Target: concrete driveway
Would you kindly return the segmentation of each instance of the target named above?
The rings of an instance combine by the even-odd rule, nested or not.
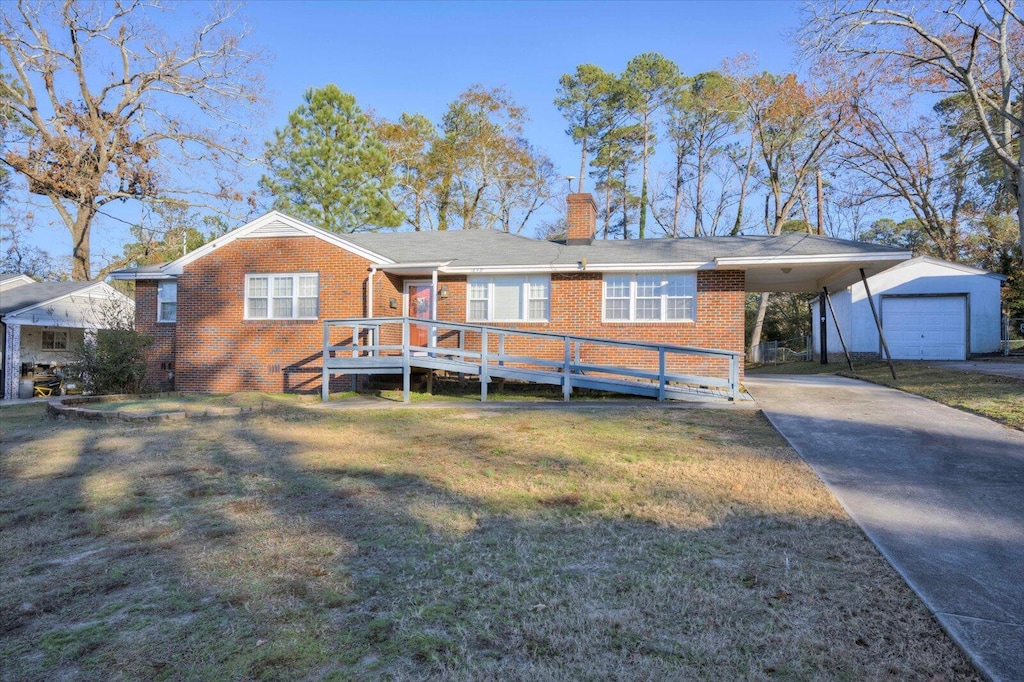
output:
[[[749,376],[744,383],[769,419],[815,471],[888,560],[898,570],[983,673],[992,680],[1024,680],[1024,433],[913,395],[851,379],[829,376]]]
[[[1009,377],[1024,380],[1024,362],[996,361],[965,361],[961,362],[950,362],[936,363],[941,366],[962,371],[983,373]]]

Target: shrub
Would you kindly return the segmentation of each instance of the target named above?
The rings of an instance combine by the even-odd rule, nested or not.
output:
[[[72,361],[68,367],[68,377],[78,382],[81,389],[86,393],[103,395],[107,394],[138,393],[143,385],[146,370],[145,351],[152,342],[152,338],[134,330],[132,310],[122,308],[112,303],[102,314],[104,328],[93,334],[87,334],[83,342],[72,347]]]

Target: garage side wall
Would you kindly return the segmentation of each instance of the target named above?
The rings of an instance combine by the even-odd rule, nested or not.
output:
[[[876,307],[883,316],[883,296],[922,296],[967,294],[968,305],[969,353],[974,355],[999,351],[1001,306],[1000,301],[1000,282],[998,278],[980,273],[972,273],[938,263],[923,261],[880,273],[870,278],[869,283]],[[863,357],[877,357],[880,352],[880,340],[863,285],[858,283],[832,296],[845,337],[853,352]],[[837,354],[841,358],[842,350],[834,325],[829,320],[828,350],[831,356]],[[820,352],[818,335],[817,312],[816,308],[812,313],[815,353]]]

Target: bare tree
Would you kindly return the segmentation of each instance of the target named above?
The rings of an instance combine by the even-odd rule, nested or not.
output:
[[[0,4],[0,46],[6,55],[11,74],[0,81],[0,96],[13,114],[15,132],[1,161],[27,180],[29,192],[47,198],[72,236],[73,280],[87,280],[91,277],[90,239],[95,220],[111,202],[187,200],[196,205],[223,209],[226,202],[242,200],[237,172],[248,142],[241,136],[223,132],[227,129],[241,131],[260,96],[261,82],[255,66],[261,55],[245,50],[246,30],[236,28],[235,8],[220,4],[187,35],[171,36],[157,28],[153,17],[169,8],[158,1],[122,0],[90,3],[77,0],[17,1]]]
[[[842,120],[842,95],[838,90],[830,88],[820,92],[813,92],[792,74],[780,76],[764,72],[740,79],[737,83],[764,167],[766,183],[769,189],[773,214],[769,217],[766,203],[766,224],[772,234],[779,235],[792,212],[799,205],[801,189],[817,168],[827,151],[835,144]],[[763,292],[751,338],[751,346],[759,344],[770,294]]]
[[[866,202],[900,200],[908,208],[939,255],[947,260],[957,260],[965,244],[962,223],[971,205],[968,186],[974,163],[984,143],[972,134],[972,126],[957,125],[955,107],[944,107],[946,113],[914,117],[903,107],[881,104],[862,97],[853,109],[853,123],[844,134],[840,164],[868,180]]]
[[[805,49],[811,52],[858,56],[903,77],[909,84],[945,94],[962,93],[968,98],[986,143],[1005,168],[1005,192],[1015,198],[1017,206],[1018,237],[1024,252],[1024,144],[1020,143],[1024,133],[1024,19],[1014,0],[963,0],[941,4],[922,4],[902,1],[843,0],[826,3],[810,2],[806,4],[807,20],[804,31]]]

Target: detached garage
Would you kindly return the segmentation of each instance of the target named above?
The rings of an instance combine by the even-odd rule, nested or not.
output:
[[[1000,349],[1001,285],[1005,277],[969,266],[921,255],[868,278],[868,284],[880,317],[888,346],[895,359],[916,360],[965,360],[973,354],[995,353]],[[863,284],[859,282],[844,290],[830,293],[835,314],[851,352],[861,357],[877,357],[881,355],[881,344]],[[842,357],[842,347],[831,315],[827,313],[828,323],[827,349],[830,357]],[[820,354],[819,306],[816,298],[811,309],[815,353]]]

